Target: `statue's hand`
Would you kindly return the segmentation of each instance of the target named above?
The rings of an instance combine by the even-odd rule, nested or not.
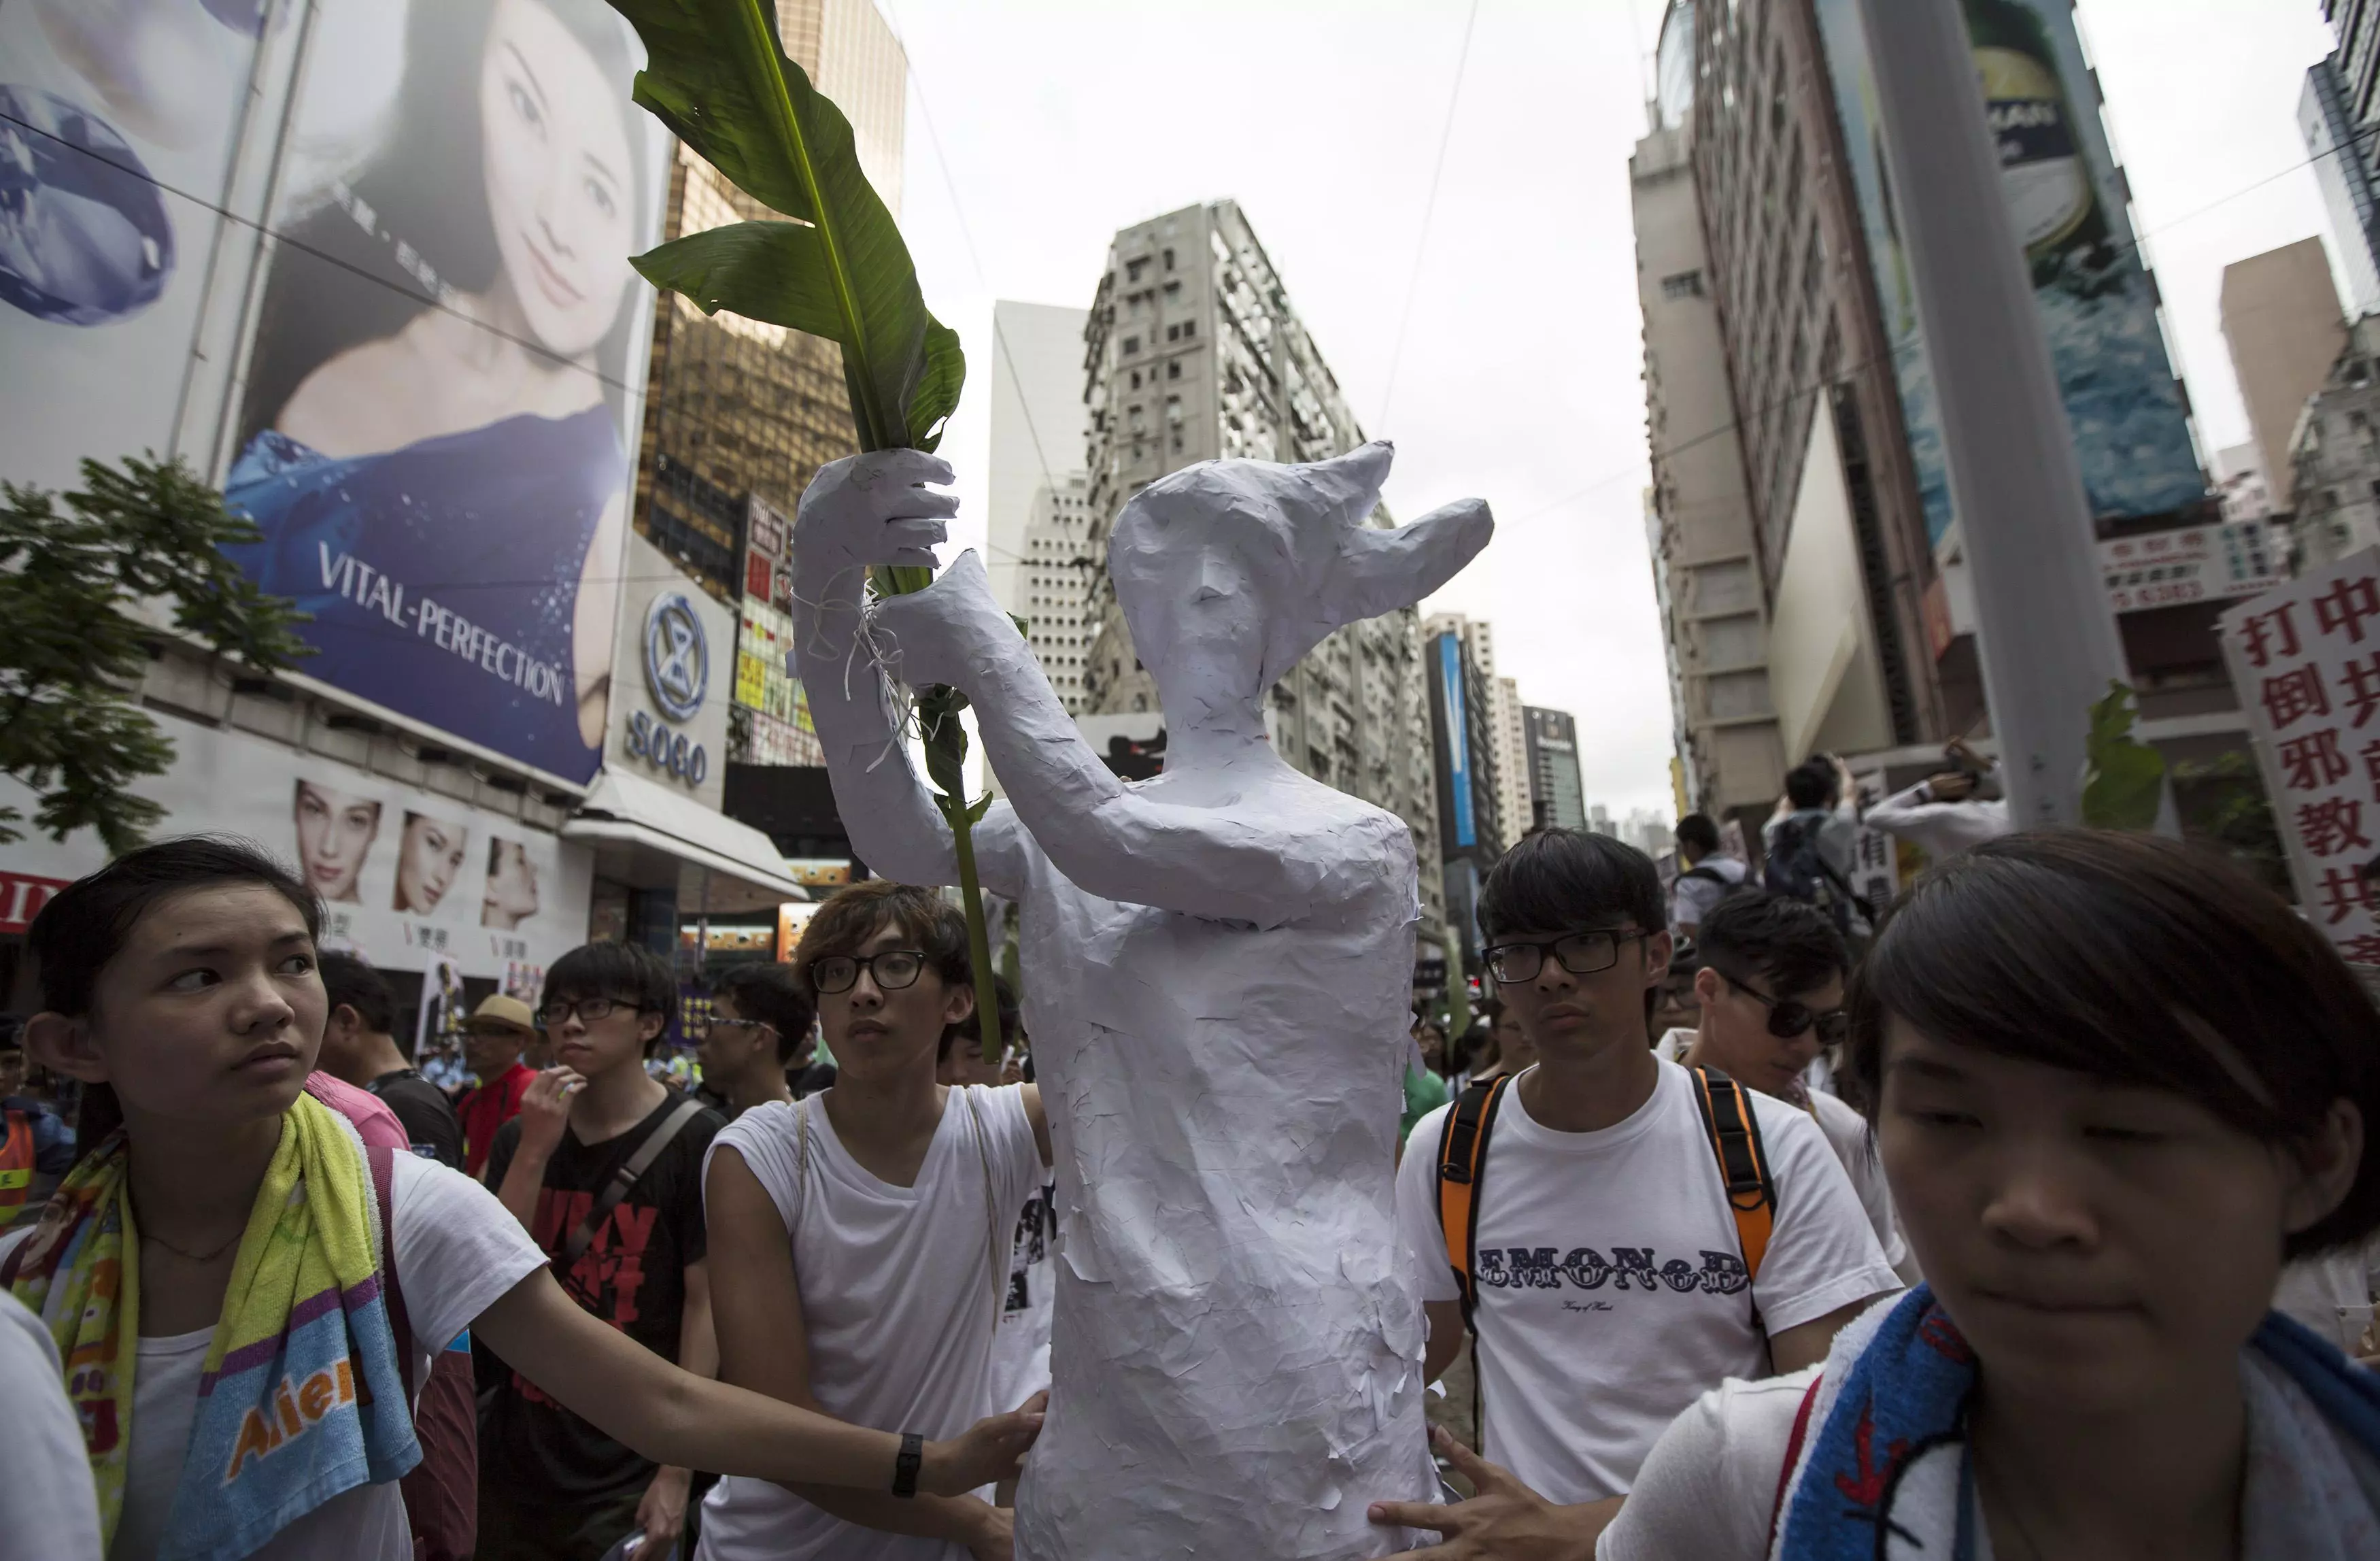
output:
[[[897,669],[901,680],[915,689],[939,683],[968,688],[986,653],[998,646],[1017,642],[1015,628],[994,596],[980,557],[971,549],[959,556],[930,586],[922,591],[881,601],[870,609],[871,625],[889,652],[897,652]]]
[[[956,495],[930,491],[928,485],[952,483],[955,475],[949,464],[922,451],[896,449],[867,453],[833,461],[821,468],[801,498],[792,537],[796,591],[812,600],[848,571],[877,565],[936,567],[933,546],[945,540],[945,521],[957,511]],[[856,579],[844,589],[857,590]]]

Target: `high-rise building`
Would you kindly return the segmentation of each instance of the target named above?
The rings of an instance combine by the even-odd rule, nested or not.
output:
[[[1769,605],[1765,657],[1783,764],[1818,750],[1859,751],[1940,740],[1946,734],[1941,680],[1926,626],[1925,595],[1937,572],[1864,236],[1815,10],[1810,0],[1732,0],[1727,5],[1679,2],[1666,30],[1687,30],[1694,39],[1692,102],[1679,106],[1706,250],[1701,284],[1709,295],[1732,396],[1730,418],[1692,427],[1673,421],[1655,443],[1675,448],[1732,424],[1742,450],[1751,544]],[[1728,802],[1743,807],[1757,789],[1749,774]]]
[[[2218,489],[2222,496],[2223,517],[2226,521],[2265,521],[2271,519],[2276,511],[2269,482],[2265,475],[2259,447],[2252,442],[2219,450],[2216,458]]]
[[[1718,814],[1766,808],[1779,792],[1784,768],[1767,664],[1767,604],[1725,349],[1709,266],[1692,157],[1694,8],[1673,6],[1660,39],[1654,130],[1637,145],[1631,165],[1654,486],[1648,491],[1648,535],[1669,656],[1678,757],[1692,803]]]
[[[2293,530],[2295,549],[2303,569],[2320,568],[2380,542],[2380,314],[2360,319],[2349,333],[2346,346],[2297,421],[2290,448],[2296,502]]]
[[[2344,76],[2348,62],[2342,51],[2318,61],[2310,69],[2299,107],[2299,121],[2316,181],[2322,191],[2338,260],[2348,285],[2348,305],[2355,317],[2380,311],[2380,193],[2376,193],[2373,154],[2374,125],[2359,124],[2352,106],[2357,100]],[[2355,20],[2367,33],[2363,65],[2368,72],[2372,63],[2368,42],[2370,6],[2354,6]]]
[[[723,602],[742,597],[747,519],[753,498],[788,516],[818,467],[856,450],[839,348],[829,341],[726,313],[709,317],[683,296],[664,293],[656,307],[634,517],[635,528]],[[901,201],[906,77],[906,55],[871,0],[778,0],[776,10],[784,49],[851,122],[860,164],[880,195],[897,216]],[[670,170],[665,230],[668,238],[751,219],[782,220],[680,144]]]
[[[1234,201],[1220,201],[1156,217],[1116,233],[1085,332],[1090,530],[1099,555],[1123,503],[1157,478],[1199,460],[1239,457],[1298,463],[1328,458],[1357,447],[1365,437],[1351,408],[1292,305],[1283,282]],[[1439,945],[1447,928],[1431,762],[1430,710],[1417,613],[1409,607],[1344,628],[1325,640],[1269,691],[1268,715],[1279,753],[1300,771],[1399,814],[1413,831],[1421,869],[1425,945]],[[1158,709],[1156,687],[1136,658],[1109,578],[1102,567],[1092,575],[1093,640],[1083,691],[1087,713],[1117,713]],[[1383,506],[1372,522],[1392,524]]]
[[[2311,238],[2226,266],[2222,277],[2219,305],[2222,328],[2276,509],[2286,512],[2296,508],[2290,444],[2299,418],[2307,401],[2325,383],[2348,337],[2334,283],[2321,240]]]
[[[1078,309],[1002,300],[996,302],[990,356],[992,391],[989,466],[989,571],[995,595],[1008,611],[1027,620],[1027,638],[1070,714],[1084,712],[1084,678],[1096,621],[1091,613],[1091,587],[1101,562],[1088,526],[1087,410],[1083,396],[1083,341],[1087,311]]]
[[[1580,830],[1588,828],[1589,814],[1585,802],[1574,719],[1568,713],[1541,707],[1525,707],[1526,744],[1537,826]]]
[[[1495,676],[1490,686],[1492,747],[1497,778],[1500,835],[1508,848],[1533,827],[1533,794],[1527,753],[1524,709],[1515,677]]]

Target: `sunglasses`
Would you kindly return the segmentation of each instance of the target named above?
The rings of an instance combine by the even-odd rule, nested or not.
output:
[[[1848,1034],[1848,1014],[1841,1006],[1821,1013],[1796,1000],[1779,1000],[1756,990],[1730,973],[1719,971],[1721,978],[1736,990],[1754,998],[1767,1009],[1767,1031],[1780,1039],[1796,1039],[1815,1028],[1821,1045],[1839,1045]]]

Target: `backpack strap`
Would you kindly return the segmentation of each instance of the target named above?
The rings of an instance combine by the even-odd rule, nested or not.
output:
[[[682,1100],[674,1111],[662,1121],[619,1168],[565,1245],[564,1264],[576,1264],[613,1209],[670,1143],[705,1108],[699,1101],[689,1097]]]
[[[1711,1067],[1689,1069],[1706,1129],[1720,1168],[1727,1199],[1735,1221],[1748,1279],[1756,1276],[1772,1231],[1777,1206],[1776,1192],[1755,1109],[1747,1091],[1726,1074]]]
[[[1805,1442],[1815,1406],[1825,1380],[1822,1372],[1814,1378],[1800,1403],[1792,1426],[1773,1502],[1769,1535],[1769,1548],[1773,1552],[1784,1507]]]
[[[395,1337],[394,1341],[410,1414],[421,1384],[416,1381],[417,1351],[398,1274],[393,1224],[395,1148],[385,1145],[370,1145],[366,1150],[379,1218],[381,1238],[382,1294]]]
[[[1492,1125],[1504,1091],[1513,1076],[1507,1073],[1488,1083],[1468,1085],[1450,1110],[1442,1126],[1439,1159],[1439,1215],[1451,1267],[1457,1275],[1465,1326],[1470,1328],[1476,1301],[1475,1247],[1479,1191]]]

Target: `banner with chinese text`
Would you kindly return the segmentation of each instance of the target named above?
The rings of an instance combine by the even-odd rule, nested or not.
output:
[[[2380,870],[2380,550],[2368,549],[2316,574],[2289,582],[2229,610],[2220,619],[2226,661],[2256,743],[2277,826],[2289,851],[2292,878],[2304,913],[2352,961],[2380,965],[2380,924],[2375,924],[2374,890]]]

